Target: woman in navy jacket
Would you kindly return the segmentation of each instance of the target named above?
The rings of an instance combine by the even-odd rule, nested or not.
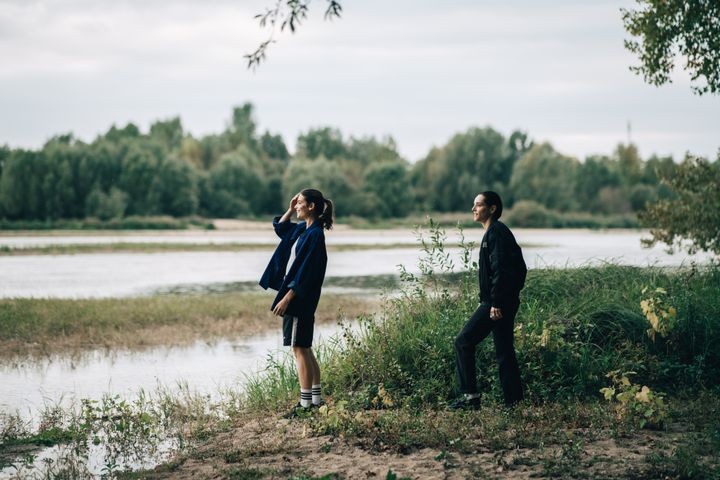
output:
[[[276,233],[281,240],[260,281],[261,287],[279,290],[271,306],[274,314],[283,317],[283,345],[293,347],[301,390],[300,401],[289,414],[293,415],[322,403],[319,365],[311,349],[314,329],[314,316],[320,296],[327,263],[324,229],[332,229],[334,204],[316,189],[305,189],[293,197],[287,211],[280,217],[275,217],[273,224]],[[293,244],[295,244],[295,258],[286,274],[286,270]],[[289,221],[294,211],[301,222],[296,224]]]

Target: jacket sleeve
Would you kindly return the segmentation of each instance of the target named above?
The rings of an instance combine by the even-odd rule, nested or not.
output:
[[[265,270],[258,284],[264,289],[271,288],[275,290],[279,290],[283,282],[287,265],[291,254],[291,250],[293,242],[293,233],[298,225],[288,221],[279,223],[280,216],[274,218],[273,223],[274,230],[281,240]]]
[[[288,289],[294,290],[296,296],[300,298],[306,296],[308,292],[317,288],[324,278],[325,271],[327,263],[327,254],[325,244],[324,235],[320,232],[315,232],[308,238],[303,246],[302,252],[298,252],[298,258],[295,260],[300,262],[292,281],[288,285]]]
[[[297,226],[297,224],[290,221],[280,222],[281,216],[276,216],[273,220],[273,224],[274,230],[276,234],[279,238],[284,239],[290,236]]]
[[[509,255],[510,255],[508,242],[499,230],[495,230],[492,235],[488,235],[488,244],[491,274],[490,283],[490,300],[493,307],[500,308],[509,294],[511,289],[510,284],[512,274]]]

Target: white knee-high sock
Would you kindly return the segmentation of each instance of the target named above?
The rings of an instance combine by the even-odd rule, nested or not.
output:
[[[310,407],[312,403],[312,390],[310,389],[302,389],[301,387],[300,394],[300,403],[302,407]]]
[[[319,405],[322,401],[322,397],[321,384],[314,384],[316,385],[312,385],[312,403],[315,405]]]

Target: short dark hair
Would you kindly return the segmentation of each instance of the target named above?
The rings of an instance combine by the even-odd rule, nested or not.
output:
[[[485,205],[489,208],[496,205],[496,209],[493,215],[493,219],[497,220],[501,217],[503,209],[502,201],[498,193],[491,191],[485,191],[479,194],[483,196]]]

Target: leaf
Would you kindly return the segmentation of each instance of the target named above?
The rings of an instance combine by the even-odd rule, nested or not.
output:
[[[604,396],[605,400],[610,401],[611,401],[613,397],[615,394],[615,389],[612,387],[604,387],[606,388],[602,388],[599,390]]]
[[[643,403],[650,403],[651,399],[650,400],[651,391],[647,386],[643,386],[640,392],[636,393],[635,398],[637,400]]]

